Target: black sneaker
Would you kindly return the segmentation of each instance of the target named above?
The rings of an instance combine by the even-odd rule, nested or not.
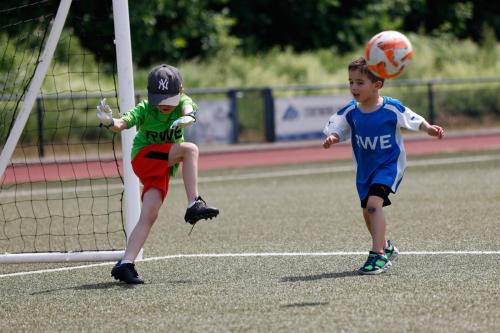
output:
[[[195,199],[195,203],[191,207],[187,209],[184,218],[187,223],[193,225],[201,219],[211,219],[215,217],[219,214],[219,209],[212,207],[208,207],[205,201],[199,196]]]
[[[145,282],[141,278],[140,279],[133,263],[129,263],[121,264],[121,261],[118,261],[116,265],[112,268],[111,275],[117,280],[119,280],[128,284],[142,284]]]

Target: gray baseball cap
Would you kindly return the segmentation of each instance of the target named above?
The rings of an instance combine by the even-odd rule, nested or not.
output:
[[[177,68],[166,64],[162,64],[153,68],[149,74],[148,79],[148,84],[147,88],[148,92],[148,102],[153,105],[159,105],[178,106],[180,99],[180,94],[182,86],[182,78]]]

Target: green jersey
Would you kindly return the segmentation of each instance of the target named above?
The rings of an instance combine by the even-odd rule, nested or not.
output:
[[[153,144],[172,143],[179,143],[184,142],[184,128],[171,129],[170,127],[175,120],[183,116],[182,109],[187,105],[192,105],[193,111],[197,111],[197,106],[188,95],[181,94],[179,105],[169,114],[164,114],[156,107],[150,104],[145,100],[136,105],[135,107],[123,115],[122,119],[126,121],[128,129],[136,125],[137,133],[133,141],[131,155],[132,159],[138,154],[140,150],[146,146]],[[171,169],[171,174],[175,175],[178,165]]]

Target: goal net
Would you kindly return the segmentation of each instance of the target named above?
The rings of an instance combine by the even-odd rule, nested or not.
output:
[[[127,234],[136,222],[139,210],[138,181],[127,167],[132,131],[123,131],[123,137],[100,127],[96,115],[96,104],[105,97],[115,112],[129,109],[134,103],[134,98],[127,1],[103,1],[98,14],[85,11],[85,1],[56,0],[32,1],[2,1],[0,6],[0,141],[0,262],[88,261],[101,260],[114,260],[122,256]],[[93,29],[91,37],[83,30],[93,18],[100,21],[95,23],[110,29],[101,29],[98,36]],[[102,45],[102,54],[85,48],[84,40]],[[109,61],[109,52],[115,52],[115,44],[119,54],[114,54],[114,61]],[[121,25],[116,35],[117,23]]]

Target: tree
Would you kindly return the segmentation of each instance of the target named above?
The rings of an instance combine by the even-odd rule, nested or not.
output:
[[[174,63],[184,58],[203,57],[217,52],[221,49],[229,47],[235,47],[238,43],[237,39],[228,35],[229,28],[233,21],[223,12],[215,12],[207,9],[207,1],[201,0],[184,1],[180,0],[156,0],[154,1],[129,1],[129,8],[134,62],[140,66],[148,66],[153,63],[160,62]],[[96,53],[97,57],[107,61],[113,61],[114,54],[113,50],[114,46],[99,40],[100,31],[114,31],[110,20],[98,20],[111,14],[111,1],[88,0],[73,3],[72,8],[72,17],[68,25],[75,27],[75,31],[82,41],[82,45]],[[107,6],[110,10],[103,10],[103,6]]]
[[[233,50],[237,47],[248,53],[256,53],[278,47],[290,47],[296,51],[302,51],[329,48],[341,52],[347,52],[364,44],[374,34],[383,30],[396,30],[420,32],[433,35],[445,34],[459,38],[472,38],[477,41],[483,40],[486,33],[489,40],[500,35],[500,8],[495,1],[487,0],[319,0],[312,1],[294,0],[270,1],[266,0],[150,0],[146,1],[129,1],[130,19],[134,62],[143,68],[159,62],[175,63],[183,59],[212,57],[222,50]],[[111,19],[112,0],[73,1],[66,27],[72,28],[80,40],[81,45],[95,54],[97,58],[110,63],[114,61],[114,46],[108,40],[114,29]],[[31,0],[2,0],[0,7],[0,16],[3,27],[16,19],[8,9],[34,3],[38,5],[26,7],[31,11],[45,10],[48,5],[55,13],[59,0],[43,2]],[[30,24],[10,27],[9,32],[14,37],[22,30],[29,31]],[[107,35],[105,39],[98,36]]]
[[[297,51],[302,51],[320,48],[333,48],[339,51],[349,51],[365,42],[375,33],[384,30],[401,28],[403,21],[401,17],[408,14],[410,0],[352,0],[348,1],[334,0],[301,1],[287,0],[272,2],[264,0],[234,0],[227,4],[231,16],[235,18],[237,23],[233,27],[231,32],[241,39],[245,50],[250,53],[271,48],[277,46],[290,46]]]

